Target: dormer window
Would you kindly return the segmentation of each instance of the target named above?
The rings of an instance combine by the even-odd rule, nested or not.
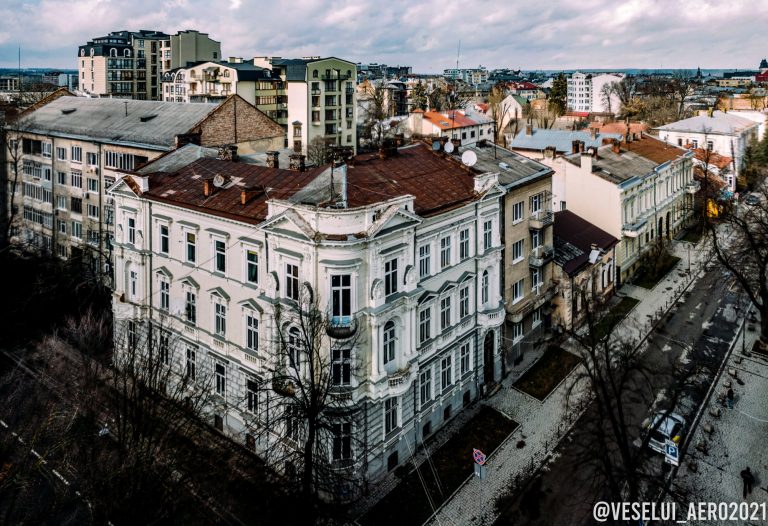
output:
[[[131,52],[130,49],[125,49],[124,51],[124,55],[125,57],[129,57],[131,56]]]

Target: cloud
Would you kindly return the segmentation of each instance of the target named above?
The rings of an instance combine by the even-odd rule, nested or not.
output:
[[[754,68],[766,52],[762,35],[768,14],[768,3],[743,0],[623,0],[551,0],[547,2],[528,0],[476,0],[468,3],[455,0],[358,0],[270,2],[263,0],[172,0],[161,2],[142,0],[5,0],[0,7],[0,67],[14,67],[20,45],[23,67],[75,68],[77,46],[111,31],[125,29],[155,29],[172,33],[185,29],[198,29],[221,41],[224,56],[276,55],[286,57],[313,55],[337,56],[354,61],[412,65],[417,72],[438,72],[455,65],[461,40],[460,66],[508,67],[530,69],[616,68],[624,67],[669,68]]]

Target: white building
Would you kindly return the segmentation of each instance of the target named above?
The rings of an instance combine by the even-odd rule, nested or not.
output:
[[[360,155],[347,165],[302,170],[302,157],[294,154],[290,169],[280,168],[273,157],[268,168],[201,157],[190,163],[198,147],[189,145],[158,160],[161,173],[153,174],[153,164],[119,181],[110,191],[116,206],[115,261],[117,276],[113,303],[117,332],[126,324],[160,323],[180,343],[177,354],[165,359],[183,369],[217,375],[216,387],[223,402],[212,419],[225,431],[248,443],[247,431],[254,418],[251,401],[265,394],[253,386],[270,392],[270,373],[278,364],[274,350],[276,305],[290,306],[302,291],[316,295],[336,325],[357,331],[356,347],[331,358],[340,375],[333,383],[348,395],[346,409],[358,415],[344,432],[364,437],[367,448],[339,447],[328,460],[354,468],[370,479],[378,479],[410,457],[411,449],[478,397],[483,386],[501,378],[501,330],[505,309],[500,288],[502,248],[500,218],[503,189],[497,184],[498,173],[478,173],[420,143],[379,154]],[[284,445],[294,444],[286,429],[273,429]],[[359,372],[350,376],[351,363]]]
[[[726,176],[729,190],[734,193],[736,189],[736,179],[742,172],[746,149],[753,140],[758,140],[760,124],[753,119],[728,112],[714,111],[704,115],[700,115],[661,126],[657,128],[660,139],[674,145],[692,149],[702,148],[711,150],[719,154],[733,159],[733,166],[730,174]]]
[[[585,112],[595,112],[600,113],[604,112],[615,113],[620,110],[620,101],[616,95],[611,95],[608,100],[603,96],[602,91],[605,86],[613,82],[617,82],[623,80],[623,74],[594,74],[575,72],[567,80],[567,108],[572,111]]]
[[[493,120],[480,113],[469,113],[465,110],[453,110],[440,112],[436,111],[424,111],[417,109],[410,114],[406,123],[408,136],[415,135],[438,137],[461,140],[461,144],[468,145],[484,139],[493,141],[494,125]]]

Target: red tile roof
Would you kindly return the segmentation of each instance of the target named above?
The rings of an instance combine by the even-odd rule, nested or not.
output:
[[[700,161],[714,166],[721,170],[728,167],[732,162],[732,158],[718,154],[718,153],[700,148],[693,150],[695,158]],[[708,154],[709,158],[706,158]]]
[[[428,111],[424,113],[424,118],[428,119],[433,124],[444,130],[452,129],[477,125],[478,123],[465,115],[461,110],[453,110],[452,111],[442,112]]]
[[[635,140],[629,143],[623,142],[621,146],[623,150],[630,151],[656,163],[660,164],[677,159],[685,155],[686,150],[669,144],[645,134],[643,134],[641,140]]]
[[[627,131],[626,123],[622,122],[616,122],[604,123],[592,122],[589,127],[592,128],[596,128],[602,133],[612,133],[625,135]],[[648,124],[637,122],[630,122],[630,133],[637,133],[646,132],[649,128]]]
[[[303,172],[273,168],[209,158],[201,158],[172,174],[161,172],[150,175],[148,191],[142,197],[236,220],[256,224],[266,219],[268,199],[287,200],[322,174],[328,167],[319,167]],[[418,143],[397,150],[398,154],[382,160],[377,154],[358,155],[347,167],[347,203],[350,208],[360,207],[407,195],[415,196],[414,212],[422,216],[430,216],[455,208],[480,197],[474,190],[474,174],[455,158],[434,152],[426,144]],[[235,184],[225,188],[216,188],[209,197],[204,197],[204,181],[220,174]],[[244,206],[241,202],[241,194],[245,188],[257,192]]]

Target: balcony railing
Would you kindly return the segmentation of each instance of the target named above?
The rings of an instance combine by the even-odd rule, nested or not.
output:
[[[690,194],[694,194],[700,190],[700,185],[699,181],[692,181],[688,183],[687,183],[685,187],[685,191]]]
[[[532,251],[529,257],[529,265],[533,267],[542,267],[553,259],[554,253],[553,247],[549,246],[539,246]]]
[[[545,228],[553,223],[553,215],[552,211],[546,210],[541,210],[531,214],[529,218],[529,226],[531,229],[535,229],[539,230]]]
[[[388,375],[388,381],[389,387],[396,387],[400,386],[406,382],[410,376],[411,372],[409,363],[409,365],[393,373]]]
[[[623,236],[631,238],[635,238],[639,236],[646,230],[647,220],[642,220],[632,224],[625,224],[622,229]]]

